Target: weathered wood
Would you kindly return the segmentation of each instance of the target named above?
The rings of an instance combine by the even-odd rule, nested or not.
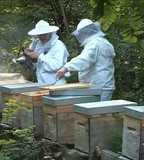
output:
[[[43,85],[45,84],[41,85],[37,83],[35,83],[29,82],[28,84],[27,80],[25,83],[19,83],[15,84],[14,82],[18,82],[16,81],[13,82],[13,84],[4,85],[0,86],[1,87],[2,97],[2,98],[5,104],[7,102],[11,99],[16,100],[18,102],[20,102],[20,94],[24,92],[35,91],[40,91],[39,85],[40,86],[45,86]],[[14,119],[12,119],[12,122],[8,122],[13,125],[13,127],[19,128],[20,126],[21,128],[21,111],[19,111]],[[35,101],[36,105],[39,105],[41,105],[37,103],[39,103],[39,100],[37,96],[36,99],[37,97],[37,101]],[[42,93],[43,95],[43,92],[47,92],[46,91],[42,91]],[[40,92],[39,94],[41,94]]]
[[[44,126],[43,122],[44,118],[43,108],[42,101],[42,96],[44,95],[48,95],[49,93],[49,91],[48,91],[44,90],[46,91],[42,91],[30,92],[22,93],[21,92],[20,97],[22,103],[23,101],[25,108],[24,107],[21,113],[21,128],[27,128],[32,125],[35,125],[34,131],[35,135],[42,135],[43,137],[44,131]],[[31,110],[26,110],[29,109]]]
[[[59,85],[48,86],[40,87],[40,88],[49,90],[50,91],[61,90],[75,88],[85,88],[93,85],[89,83],[67,83],[69,84]]]
[[[144,158],[144,145],[143,147],[144,141],[144,120],[137,119],[126,115],[124,119],[124,125],[123,134],[122,151],[122,155],[123,155],[131,159],[136,160],[143,160]]]
[[[96,98],[96,96],[44,96],[42,97],[43,101],[44,119],[44,137],[49,139],[63,144],[67,143],[72,144],[74,144],[74,119],[73,104],[76,103],[90,102],[97,101],[97,97],[99,98],[100,96],[99,94]]]
[[[113,145],[109,143],[109,132],[112,131],[117,131],[122,135],[123,122],[122,119],[117,119],[111,114],[103,114],[99,116],[93,117],[95,116],[89,117],[91,116],[84,115],[77,113],[75,113],[75,126],[74,130],[75,140],[75,148],[82,151],[88,153],[90,156],[94,151],[95,147],[97,146],[101,149],[113,149],[112,146]]]
[[[56,141],[62,144],[68,143],[73,144],[74,140],[74,130],[73,132],[74,126],[73,109],[72,105],[58,106],[56,107],[52,106],[44,105],[44,137],[49,139],[53,141]]]
[[[0,99],[1,97],[0,104],[0,114],[3,114],[1,113],[4,107],[5,107],[5,103],[3,99],[2,98],[2,93],[1,88],[3,85],[12,84],[17,84],[28,83],[32,83],[32,82],[25,80],[23,76],[22,75],[18,73],[13,73],[15,74],[11,73],[13,74],[9,73],[0,73]],[[8,97],[7,98],[9,101]]]
[[[2,94],[2,99],[6,102],[7,102],[11,99],[18,101],[20,101],[20,94]]]
[[[74,114],[74,121],[75,119],[74,124],[74,140],[75,148],[79,150],[88,154],[89,155],[90,148],[89,143],[90,139],[89,138],[89,120],[88,116],[75,113]]]
[[[109,140],[110,135],[109,134],[110,131],[116,131],[120,133],[120,135],[122,135],[123,125],[123,111],[124,106],[135,105],[137,105],[137,103],[128,101],[120,100],[110,100],[112,101],[96,102],[84,103],[78,104],[74,104],[74,112],[75,118],[74,133],[75,141],[74,139],[75,147],[75,148],[89,154],[90,155],[92,154],[96,146],[100,148],[101,149],[109,149],[109,150],[113,149],[111,144]]]

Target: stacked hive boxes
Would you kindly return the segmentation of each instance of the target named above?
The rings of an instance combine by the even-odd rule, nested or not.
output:
[[[116,131],[116,130],[121,134],[122,134],[123,122],[123,110],[124,106],[136,106],[137,104],[138,103],[122,100],[110,100],[112,101],[95,102],[79,104],[75,104],[74,107],[74,114],[75,118],[74,133],[75,140],[74,141],[75,145],[75,149],[79,150],[90,155],[94,152],[94,150],[108,149],[112,149],[112,146],[108,143],[109,135],[108,133],[111,131]]]

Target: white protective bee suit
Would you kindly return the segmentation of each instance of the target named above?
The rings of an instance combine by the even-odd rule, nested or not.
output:
[[[30,46],[30,48],[39,53],[39,57],[37,59],[37,63],[35,64],[36,68],[36,73],[38,82],[41,83],[47,83],[48,85],[52,85],[65,84],[66,82],[66,81],[65,77],[61,79],[57,79],[56,74],[57,71],[65,64],[66,64],[69,54],[66,47],[62,41],[61,41],[56,33],[56,31],[60,28],[56,26],[50,26],[49,23],[42,20],[37,23],[35,28],[29,32],[27,33],[32,36],[34,37],[33,41]],[[42,43],[35,35],[44,34],[46,33],[51,33],[51,37],[50,40],[43,44]]]
[[[81,82],[85,82],[93,84],[102,89],[101,100],[102,101],[109,100],[112,98],[113,92],[115,88],[114,67],[113,60],[115,56],[115,52],[112,44],[106,39],[104,37],[105,34],[101,31],[100,24],[99,22],[92,22],[92,21],[88,19],[85,19],[81,20],[77,27],[77,30],[76,30],[71,34],[74,35],[84,48],[81,53],[81,54],[74,58],[69,62],[64,65],[64,67],[66,67],[68,71],[78,71],[79,81]]]

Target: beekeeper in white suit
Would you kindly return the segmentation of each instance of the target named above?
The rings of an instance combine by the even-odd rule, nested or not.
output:
[[[81,54],[76,57],[71,59],[71,61],[66,63],[57,73],[58,78],[62,78],[67,71],[78,71],[79,81],[93,84],[102,89],[101,100],[102,101],[111,100],[115,88],[114,67],[113,60],[115,56],[115,52],[113,46],[108,40],[104,38],[105,34],[101,31],[101,27],[99,22],[93,22],[89,19],[82,19],[79,23],[76,30],[72,33],[81,44],[84,48],[81,53]]]
[[[37,59],[36,67],[36,71],[37,79],[39,83],[46,83],[50,85],[52,85],[65,84],[66,82],[65,76],[61,79],[57,79],[56,74],[59,69],[65,64],[66,64],[69,54],[66,47],[62,41],[61,41],[56,33],[59,29],[59,27],[50,25],[49,23],[43,20],[40,20],[35,26],[35,28],[28,32],[28,36],[29,35],[35,38],[29,48],[25,50],[25,54],[30,57],[33,58]]]

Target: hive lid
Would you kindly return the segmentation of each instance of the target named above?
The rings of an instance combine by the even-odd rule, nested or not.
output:
[[[25,92],[34,91],[40,90],[39,86],[40,88],[40,86],[44,86],[47,84],[32,83],[25,83],[21,84],[16,84],[2,85],[1,88],[2,93],[9,94],[13,94]]]
[[[136,106],[138,107],[132,106],[126,106],[128,107],[124,107],[124,114],[138,119],[144,119],[144,106]]]
[[[49,92],[51,96],[85,96],[89,95],[87,96],[94,95],[101,95],[101,89],[98,89],[96,86],[92,85],[93,86],[89,86],[85,88],[72,88],[57,90],[50,90]]]
[[[95,102],[100,100],[100,96],[43,96],[42,99],[42,103],[45,104],[53,106],[67,105],[71,104],[80,103],[91,102]]]
[[[109,113],[122,112],[124,111],[124,106],[137,106],[137,104],[138,103],[129,101],[123,100],[112,100],[108,101],[94,102],[88,103],[74,104],[74,112],[75,112],[87,115],[92,115],[105,114]]]

